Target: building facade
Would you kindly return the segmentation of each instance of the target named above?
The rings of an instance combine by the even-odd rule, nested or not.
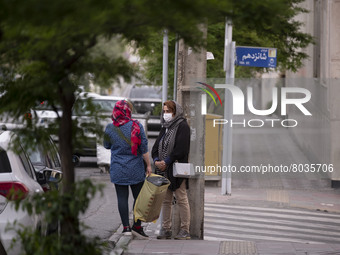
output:
[[[286,86],[304,87],[311,92],[312,97],[308,105],[312,110],[313,116],[309,118],[302,116],[294,109],[288,111],[289,117],[293,117],[299,121],[299,127],[290,129],[294,137],[298,144],[304,151],[312,162],[330,164],[333,166],[332,171],[328,171],[329,177],[332,181],[332,187],[340,187],[340,0],[307,0],[301,5],[311,12],[302,14],[296,19],[304,23],[304,31],[313,35],[315,39],[315,44],[308,47],[305,51],[310,57],[304,62],[304,66],[295,73],[289,72],[286,73]]]

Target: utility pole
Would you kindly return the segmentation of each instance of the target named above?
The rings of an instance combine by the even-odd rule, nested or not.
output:
[[[174,71],[174,76],[173,93],[173,100],[176,101],[177,99],[177,79],[178,63],[178,48],[179,46],[178,35],[176,35],[175,50],[175,58],[174,62],[175,60]]]
[[[206,49],[201,49],[197,52],[193,51],[191,48],[184,44],[184,40],[180,40],[178,50],[178,67],[177,90],[177,100],[182,106],[191,130],[191,137],[189,161],[196,166],[204,166],[205,123],[205,118],[201,114],[201,92],[196,89],[196,82],[203,81],[206,79]],[[198,173],[198,175],[194,178],[189,179],[189,184],[188,197],[190,206],[191,214],[190,234],[193,239],[203,239],[204,219],[204,186],[205,184],[204,173]],[[204,38],[206,38],[207,29],[205,25],[201,25],[200,27],[204,34]],[[179,223],[175,221],[173,225],[175,233],[179,230]],[[174,214],[178,213],[178,208],[176,208]],[[178,218],[178,216],[173,218]]]
[[[164,102],[167,101],[167,97],[168,79],[168,32],[165,28],[163,38],[163,67],[162,92],[162,106]]]
[[[224,61],[224,69],[226,72],[226,84],[233,84],[235,75],[235,42],[232,41],[232,25],[230,20],[226,19],[225,28],[225,38]],[[222,165],[227,167],[232,165],[232,128],[228,125],[223,125],[223,144]],[[232,95],[230,91],[225,89],[224,119],[228,120],[232,119],[233,113]],[[221,195],[231,195],[231,172],[222,172],[222,180]]]

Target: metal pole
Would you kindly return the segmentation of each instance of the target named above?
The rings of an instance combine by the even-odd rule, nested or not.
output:
[[[235,72],[235,51],[236,43],[233,41],[230,45],[230,62],[231,60],[230,67],[230,79],[229,83],[234,84]],[[228,165],[232,166],[232,128],[229,126],[227,138],[228,145],[227,150],[227,159]],[[232,192],[231,186],[232,174],[231,172],[227,172],[227,179],[226,177],[227,183],[227,188],[226,193],[227,195],[231,195],[231,190]],[[228,119],[231,119],[233,115],[233,104],[232,100],[231,93],[232,92],[228,91],[229,97],[230,98],[228,102],[229,108],[228,115],[231,117]]]
[[[224,66],[226,73],[226,84],[230,83],[234,77],[234,54],[233,47],[235,44],[232,40],[232,27],[231,22],[226,19],[225,38],[225,43]],[[223,145],[222,164],[228,168],[232,166],[232,128],[228,125],[223,125]],[[232,95],[229,90],[225,90],[224,118],[230,122],[233,114]],[[231,195],[231,171],[222,172],[222,176],[221,195]]]
[[[178,39],[178,35],[176,35],[175,52],[175,61],[174,72],[174,76],[173,93],[173,100],[176,101],[177,99],[177,80],[178,64],[178,47],[179,43]]]
[[[165,28],[163,38],[163,70],[162,89],[162,106],[164,102],[167,101],[167,97],[168,79],[168,32]],[[162,212],[162,210],[164,209],[161,209],[159,220],[162,228],[163,217]]]
[[[163,104],[166,100],[167,102],[167,96],[168,78],[168,32],[165,28],[163,38],[163,73],[162,92],[162,102]]]

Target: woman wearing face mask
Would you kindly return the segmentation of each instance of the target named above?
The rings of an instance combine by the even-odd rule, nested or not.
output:
[[[156,173],[167,177],[171,183],[164,199],[162,211],[163,217],[162,228],[159,236],[156,237],[159,239],[171,239],[172,235],[171,226],[171,210],[173,195],[175,194],[177,203],[179,207],[181,224],[179,233],[175,237],[175,239],[185,240],[190,239],[189,229],[190,225],[190,210],[186,190],[188,187],[188,179],[173,177],[173,164],[177,161],[183,163],[187,163],[189,154],[190,144],[190,129],[186,120],[183,115],[183,109],[176,101],[167,101],[163,103],[162,128],[158,137],[152,149],[152,155],[156,168]]]

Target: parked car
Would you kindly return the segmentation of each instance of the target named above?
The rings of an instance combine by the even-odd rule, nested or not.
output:
[[[36,172],[37,177],[39,182],[45,191],[51,190],[51,186],[56,187],[62,178],[61,163],[59,154],[56,146],[52,138],[50,138],[44,141],[44,145],[39,144],[34,148],[27,148],[26,152]],[[8,122],[11,119],[6,119],[6,122],[0,122],[0,128],[4,131],[9,130],[14,132],[19,129],[23,128],[22,124],[18,124],[15,122]],[[49,177],[46,180],[46,176]]]
[[[85,124],[96,125],[100,125],[99,127],[104,131],[107,124],[112,122],[111,115],[116,102],[120,100],[127,100],[123,97],[111,96],[104,96],[93,93],[83,93],[78,97],[73,114],[73,118],[77,118],[79,125]],[[97,156],[97,142],[101,147],[102,141],[97,139],[96,134],[90,131],[85,130],[86,142],[80,143],[75,150],[75,154],[81,156]],[[138,114],[134,109],[132,112],[132,118],[138,120],[142,124],[144,128],[146,133],[148,132],[147,128],[147,124],[148,114]],[[98,115],[97,116],[99,120],[97,123],[94,115]]]
[[[58,184],[62,179],[63,174],[61,170],[61,166],[60,157],[56,146],[51,138],[46,141],[44,146],[39,143],[36,148],[32,149],[32,148],[28,149],[27,152],[29,158],[36,172],[39,184],[42,186],[44,191],[46,192],[53,189],[60,189]]]
[[[78,156],[96,156],[97,150],[96,148],[97,144],[97,137],[95,132],[89,129],[96,127],[98,123],[101,126],[105,126],[106,122],[110,120],[113,108],[116,102],[125,98],[121,97],[109,97],[103,96],[93,93],[81,93],[76,102],[73,112],[73,118],[76,118],[79,126],[90,125],[88,130],[85,126],[84,134],[86,139],[78,138],[79,143],[76,146],[74,154]]]
[[[28,149],[27,152],[29,158],[35,170],[38,182],[41,186],[43,188],[44,192],[48,192],[52,190],[59,190],[60,186],[59,182],[61,182],[63,175],[61,168],[61,164],[59,154],[55,145],[51,138],[45,141],[45,146],[39,144],[33,149]],[[56,221],[47,225],[47,230],[46,234],[55,233],[59,228],[59,222]]]
[[[43,224],[41,216],[33,215],[28,215],[27,212],[20,210],[16,211],[13,205],[15,200],[20,199],[26,199],[33,194],[43,192],[42,188],[38,181],[34,168],[23,148],[19,144],[19,154],[16,154],[9,145],[15,135],[12,131],[8,131],[0,130],[0,241],[5,250],[8,255],[13,254],[19,254],[21,249],[20,245],[15,245],[12,250],[10,247],[12,240],[16,235],[15,230],[11,230],[5,231],[7,225],[12,224],[16,221],[19,224],[25,227],[31,227],[35,229],[41,228]],[[11,190],[18,192],[19,190],[21,195],[11,193]]]
[[[9,114],[3,113],[0,116],[0,129],[4,130],[5,129],[11,130],[13,129],[20,128],[24,127],[23,121],[21,120],[16,120],[8,115]]]
[[[162,103],[161,86],[151,86],[143,85],[141,86],[133,86],[130,91],[129,99],[133,104],[135,108],[138,113],[143,114],[149,113],[149,118],[147,123],[148,131],[148,136],[158,136],[161,126],[160,118],[162,109]]]
[[[56,111],[53,109],[51,105],[49,105],[47,101],[43,101],[37,104],[37,105],[32,111],[33,118],[36,116],[38,119],[38,125],[46,127],[50,124],[53,123],[58,116],[58,115],[61,116],[62,112],[62,110],[60,106],[55,106]]]
[[[124,99],[123,97],[112,97],[113,103],[105,101],[100,99],[101,96],[95,93],[86,92],[82,92],[77,95],[76,102],[73,108],[72,118],[78,122],[78,126],[82,126],[89,125],[89,128],[84,127],[84,133],[82,134],[78,133],[75,135],[79,135],[77,139],[77,144],[75,144],[73,161],[76,163],[79,162],[79,156],[96,156],[96,134],[89,129],[93,128],[97,123],[94,115],[101,116],[112,110],[115,103],[119,100]],[[43,101],[36,106],[33,111],[33,115],[38,118],[37,122],[39,126],[46,127],[55,122],[55,121],[58,116],[62,116],[62,112],[61,108],[57,105],[54,110],[47,101]],[[58,137],[53,135],[53,141],[58,143]]]

